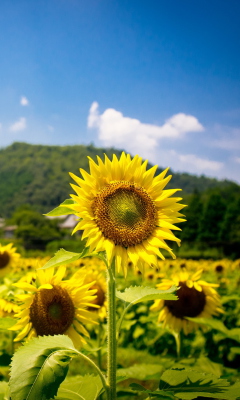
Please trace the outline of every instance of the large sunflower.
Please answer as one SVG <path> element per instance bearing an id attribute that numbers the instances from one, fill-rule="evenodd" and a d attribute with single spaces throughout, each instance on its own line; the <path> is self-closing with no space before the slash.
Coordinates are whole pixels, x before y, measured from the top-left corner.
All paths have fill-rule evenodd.
<path id="1" fill-rule="evenodd" d="M 88 323 L 97 323 L 95 314 L 89 311 L 87 307 L 99 307 L 94 304 L 96 290 L 88 290 L 95 283 L 84 284 L 83 279 L 67 281 L 62 280 L 65 274 L 65 267 L 60 267 L 54 276 L 54 269 L 50 268 L 46 270 L 38 270 L 37 273 L 36 285 L 25 282 L 19 282 L 14 285 L 28 292 L 27 294 L 21 294 L 16 297 L 21 301 L 20 310 L 15 316 L 20 320 L 10 329 L 16 331 L 21 330 L 14 341 L 19 341 L 37 336 L 64 334 L 68 335 L 73 341 L 76 347 L 80 347 L 86 342 L 82 335 L 89 337 L 89 335 L 83 324 Z"/>
<path id="2" fill-rule="evenodd" d="M 163 190 L 171 178 L 171 175 L 165 178 L 168 168 L 154 178 L 157 166 L 147 169 L 147 160 L 143 164 L 141 159 L 137 154 L 132 160 L 129 154 L 123 152 L 119 160 L 114 154 L 111 162 L 106 155 L 104 162 L 98 157 L 98 165 L 89 156 L 90 174 L 80 168 L 82 179 L 70 173 L 71 177 L 75 180 L 78 186 L 71 184 L 77 195 L 71 195 L 75 202 L 70 208 L 81 220 L 76 226 L 73 233 L 79 230 L 84 230 L 82 238 L 88 238 L 87 243 L 91 250 L 106 251 L 109 264 L 115 255 L 117 270 L 123 269 L 126 276 L 128 256 L 134 265 L 141 269 L 144 263 L 157 265 L 157 257 L 164 258 L 159 248 L 167 250 L 174 259 L 175 257 L 172 251 L 164 240 L 171 240 L 180 243 L 179 239 L 173 235 L 172 230 L 181 230 L 173 224 L 184 221 L 179 211 L 185 206 L 177 202 L 182 199 L 177 197 L 169 198 L 179 189 Z"/>
<path id="3" fill-rule="evenodd" d="M 16 248 L 12 247 L 13 245 L 14 244 L 10 243 L 6 245 L 5 246 L 0 243 L 0 277 L 4 276 L 10 272 L 12 268 L 16 266 L 20 256 L 16 251 Z"/>
<path id="4" fill-rule="evenodd" d="M 150 309 L 153 311 L 160 311 L 158 318 L 158 322 L 163 322 L 163 326 L 167 326 L 174 331 L 178 332 L 182 329 L 186 335 L 199 327 L 198 324 L 185 318 L 189 317 L 198 317 L 209 318 L 222 312 L 220 300 L 220 297 L 214 288 L 220 286 L 216 284 L 211 284 L 199 279 L 203 270 L 200 270 L 190 277 L 189 273 L 185 271 L 181 272 L 178 274 L 173 275 L 172 280 L 168 279 L 163 279 L 161 283 L 157 285 L 157 288 L 163 290 L 169 289 L 173 284 L 179 287 L 177 292 L 178 300 L 156 300 Z"/>

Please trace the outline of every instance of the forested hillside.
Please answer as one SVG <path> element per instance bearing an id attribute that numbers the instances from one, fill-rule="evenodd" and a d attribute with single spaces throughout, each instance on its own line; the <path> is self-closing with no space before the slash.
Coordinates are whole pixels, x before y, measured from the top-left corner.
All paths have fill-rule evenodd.
<path id="1" fill-rule="evenodd" d="M 50 237 L 55 238 L 59 235 L 54 226 L 45 227 L 46 221 L 40 214 L 47 212 L 54 208 L 67 198 L 73 192 L 69 185 L 71 181 L 68 171 L 78 174 L 80 166 L 88 171 L 88 156 L 95 158 L 96 154 L 103 158 L 105 152 L 110 158 L 114 152 L 119 156 L 121 152 L 111 149 L 96 148 L 92 145 L 88 146 L 79 145 L 73 146 L 53 146 L 31 145 L 23 143 L 16 143 L 0 151 L 0 217 L 10 218 L 10 223 L 19 226 L 15 234 L 28 242 L 33 235 L 35 240 L 48 242 Z M 167 188 L 182 188 L 183 202 L 188 205 L 183 211 L 188 221 L 182 224 L 183 231 L 176 233 L 182 238 L 182 250 L 189 252 L 193 256 L 196 248 L 196 255 L 208 253 L 211 257 L 216 249 L 218 254 L 229 256 L 233 258 L 240 257 L 239 245 L 240 239 L 240 186 L 230 181 L 220 181 L 203 176 L 199 177 L 188 174 L 173 173 L 172 179 L 169 183 Z M 26 203 L 30 209 L 24 209 Z M 158 173 L 162 170 L 160 165 Z"/>
<path id="2" fill-rule="evenodd" d="M 110 158 L 113 153 L 120 154 L 120 150 L 97 148 L 91 145 L 87 146 L 82 145 L 68 146 L 54 146 L 32 145 L 24 143 L 15 143 L 10 146 L 0 150 L 0 216 L 5 218 L 11 216 L 14 210 L 19 206 L 26 203 L 33 205 L 40 212 L 47 212 L 68 197 L 71 190 L 69 183 L 71 180 L 68 174 L 69 171 L 77 174 L 80 167 L 88 170 L 88 163 L 87 156 L 95 157 L 98 154 L 101 158 L 105 152 Z M 239 187 L 235 184 L 228 181 L 219 181 L 203 176 L 199 177 L 184 173 L 173 173 L 173 177 L 168 186 L 170 188 L 178 187 L 183 189 L 183 196 L 189 195 L 196 189 L 200 192 L 205 191 L 208 189 L 219 188 L 222 192 L 231 188 L 236 191 Z M 161 160 L 159 160 L 159 172 L 162 170 L 161 165 Z"/>

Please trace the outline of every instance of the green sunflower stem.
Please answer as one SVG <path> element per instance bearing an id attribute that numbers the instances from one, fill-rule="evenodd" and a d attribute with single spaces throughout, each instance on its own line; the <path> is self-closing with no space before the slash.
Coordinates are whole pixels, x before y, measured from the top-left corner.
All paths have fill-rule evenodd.
<path id="1" fill-rule="evenodd" d="M 176 345 L 177 356 L 178 360 L 180 358 L 181 348 L 181 339 L 180 332 L 173 332 L 173 335 L 175 339 Z"/>
<path id="2" fill-rule="evenodd" d="M 107 372 L 108 394 L 108 400 L 116 400 L 116 355 L 117 351 L 116 330 L 116 293 L 115 270 L 115 261 L 114 259 L 109 269 L 108 267 L 108 363 Z"/>

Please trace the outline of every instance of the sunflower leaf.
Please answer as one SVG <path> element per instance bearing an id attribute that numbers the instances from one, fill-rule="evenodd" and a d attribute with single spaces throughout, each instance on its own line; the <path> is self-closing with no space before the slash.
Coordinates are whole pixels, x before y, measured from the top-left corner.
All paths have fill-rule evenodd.
<path id="1" fill-rule="evenodd" d="M 70 199 L 67 199 L 57 207 L 52 210 L 46 214 L 43 215 L 50 216 L 60 216 L 64 215 L 73 214 L 73 210 L 67 207 L 69 205 L 71 205 L 75 203 L 74 200 Z"/>
<path id="2" fill-rule="evenodd" d="M 58 251 L 56 253 L 44 266 L 39 269 L 47 269 L 52 267 L 56 267 L 62 265 L 66 265 L 79 259 L 80 258 L 84 257 L 87 254 L 88 250 L 89 249 L 85 248 L 84 249 L 82 253 L 79 253 L 69 252 L 63 249 L 61 249 Z"/>
<path id="3" fill-rule="evenodd" d="M 220 332 L 224 335 L 224 337 L 235 340 L 239 342 L 240 342 L 240 328 L 234 328 L 229 330 L 223 323 L 222 321 L 212 318 L 192 318 L 188 317 L 187 319 L 188 319 L 199 324 L 201 324 L 207 326 Z"/>
<path id="4" fill-rule="evenodd" d="M 154 288 L 148 287 L 138 286 L 132 287 L 126 288 L 124 292 L 117 291 L 116 294 L 117 297 L 126 303 L 135 304 L 146 301 L 154 300 L 158 299 L 171 300 L 177 300 L 178 298 L 177 296 L 173 294 L 177 289 L 176 286 L 172 286 L 170 289 L 166 290 L 159 290 Z"/>
<path id="5" fill-rule="evenodd" d="M 68 336 L 64 335 L 58 335 L 56 336 L 46 336 L 33 339 L 18 349 L 14 355 L 11 363 L 10 386 L 11 400 L 34 400 L 38 399 L 47 400 L 53 398 L 57 393 L 59 386 L 65 378 L 67 373 L 69 364 L 72 358 L 79 354 L 74 347 L 72 342 Z"/>
<path id="6" fill-rule="evenodd" d="M 161 377 L 159 385 L 159 389 L 164 391 L 166 390 L 172 392 L 179 399 L 187 400 L 191 400 L 197 398 L 198 396 L 217 399 L 235 400 L 239 394 L 240 382 L 236 382 L 235 384 L 230 386 L 230 383 L 225 379 L 218 379 L 215 375 L 207 373 L 203 373 L 189 369 L 171 369 L 164 372 Z"/>
<path id="7" fill-rule="evenodd" d="M 153 396 L 157 398 L 161 398 L 167 400 L 172 400 L 176 399 L 176 398 L 173 393 L 174 392 L 165 391 L 162 390 L 152 391 L 145 388 L 141 385 L 137 383 L 132 383 L 128 386 L 133 390 L 139 392 L 143 392 L 150 395 L 151 396 Z M 148 398 L 150 398 L 149 396 Z"/>
<path id="8" fill-rule="evenodd" d="M 164 368 L 162 365 L 158 364 L 135 364 L 127 368 L 122 368 L 117 370 L 117 376 L 121 376 L 125 378 L 120 380 L 125 380 L 131 378 L 131 379 L 146 380 L 155 379 L 159 379 L 160 376 Z"/>
<path id="9" fill-rule="evenodd" d="M 100 377 L 97 375 L 90 375 L 80 376 L 76 376 L 67 378 L 60 386 L 57 395 L 56 399 L 63 398 L 69 400 L 93 400 L 97 399 L 103 387 Z"/>

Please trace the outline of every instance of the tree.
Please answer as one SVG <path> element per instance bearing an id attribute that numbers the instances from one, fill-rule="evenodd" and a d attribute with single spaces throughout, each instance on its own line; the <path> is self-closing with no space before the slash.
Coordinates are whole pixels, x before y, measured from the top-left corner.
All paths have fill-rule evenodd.
<path id="1" fill-rule="evenodd" d="M 215 244 L 219 243 L 221 229 L 224 216 L 226 210 L 226 206 L 221 197 L 218 193 L 212 193 L 208 199 L 206 203 L 205 207 L 203 211 L 202 218 L 199 216 L 200 220 L 199 231 L 198 239 L 203 242 L 205 242 L 208 244 Z"/>

